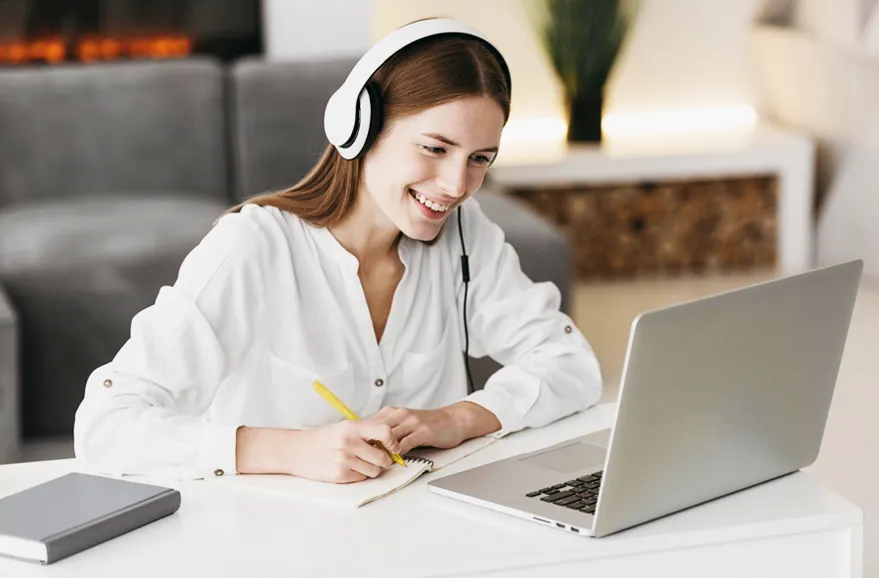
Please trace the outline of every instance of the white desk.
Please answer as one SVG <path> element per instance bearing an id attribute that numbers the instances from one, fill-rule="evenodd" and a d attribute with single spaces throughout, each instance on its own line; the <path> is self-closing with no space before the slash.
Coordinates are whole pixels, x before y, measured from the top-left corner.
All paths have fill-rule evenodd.
<path id="1" fill-rule="evenodd" d="M 510 577 L 657 576 L 732 578 L 770 576 L 860 577 L 862 554 L 862 512 L 802 472 L 760 486 L 606 538 L 585 538 L 437 496 L 426 489 L 427 475 L 400 492 L 356 510 L 333 509 L 236 489 L 233 477 L 174 484 L 183 494 L 179 513 L 47 567 L 0 559 L 0 577 L 184 577 L 199 576 L 241 578 L 307 576 L 407 577 L 454 576 Z M 523 431 L 448 469 L 459 470 L 607 427 L 612 421 L 614 405 L 604 405 L 539 430 Z M 0 495 L 5 495 L 77 468 L 73 460 L 0 466 Z"/>

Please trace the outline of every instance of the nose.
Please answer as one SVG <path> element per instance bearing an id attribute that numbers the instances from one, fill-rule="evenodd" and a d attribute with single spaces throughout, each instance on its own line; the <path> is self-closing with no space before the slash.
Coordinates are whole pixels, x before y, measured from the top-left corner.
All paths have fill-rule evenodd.
<path id="1" fill-rule="evenodd" d="M 445 193 L 452 197 L 459 198 L 465 195 L 467 191 L 467 165 L 448 159 L 443 165 L 437 176 L 437 184 Z"/>

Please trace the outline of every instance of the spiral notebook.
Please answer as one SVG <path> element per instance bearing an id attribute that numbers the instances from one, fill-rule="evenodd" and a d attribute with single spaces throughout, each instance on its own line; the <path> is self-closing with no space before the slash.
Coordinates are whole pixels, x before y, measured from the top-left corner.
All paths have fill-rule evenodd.
<path id="1" fill-rule="evenodd" d="M 407 464 L 405 468 L 396 464 L 384 472 L 379 477 L 349 484 L 337 484 L 320 482 L 284 475 L 239 475 L 226 478 L 224 483 L 286 496 L 311 502 L 349 508 L 357 508 L 388 495 L 407 486 L 423 474 L 439 470 L 468 456 L 490 445 L 497 440 L 493 437 L 482 437 L 469 440 L 454 448 L 444 449 L 424 448 L 412 451 L 403 457 Z"/>

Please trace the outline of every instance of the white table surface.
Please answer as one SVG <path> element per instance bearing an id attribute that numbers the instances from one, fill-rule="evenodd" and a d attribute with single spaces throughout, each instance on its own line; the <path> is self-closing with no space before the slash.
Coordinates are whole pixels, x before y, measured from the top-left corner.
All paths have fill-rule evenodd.
<path id="1" fill-rule="evenodd" d="M 605 576 L 657 575 L 731 577 L 770 575 L 827 576 L 861 576 L 862 511 L 803 472 L 797 473 L 602 539 L 579 536 L 432 494 L 425 485 L 431 473 L 395 494 L 355 510 L 319 506 L 239 488 L 233 475 L 201 481 L 166 483 L 182 491 L 182 506 L 174 515 L 48 566 L 0 558 L 0 577 L 170 577 L 347 576 L 366 577 L 487 576 L 583 576 L 586 570 Z M 538 430 L 527 430 L 507 437 L 478 454 L 448 468 L 449 473 L 542 447 L 611 425 L 616 404 L 605 404 Z M 79 468 L 74 459 L 0 466 L 0 497 Z"/>

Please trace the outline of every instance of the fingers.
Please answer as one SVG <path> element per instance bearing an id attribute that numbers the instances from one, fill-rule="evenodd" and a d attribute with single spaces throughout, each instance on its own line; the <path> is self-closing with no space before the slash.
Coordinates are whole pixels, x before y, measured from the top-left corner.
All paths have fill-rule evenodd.
<path id="1" fill-rule="evenodd" d="M 373 421 L 380 421 L 384 422 L 387 417 L 393 413 L 396 408 L 393 406 L 384 406 L 377 412 L 368 418 L 368 420 Z"/>
<path id="2" fill-rule="evenodd" d="M 368 443 L 363 442 L 356 445 L 353 449 L 354 456 L 370 464 L 382 469 L 390 468 L 394 462 L 387 453 L 380 448 Z"/>
<path id="3" fill-rule="evenodd" d="M 394 406 L 385 406 L 369 418 L 369 420 L 382 422 L 392 427 L 398 424 L 402 421 L 406 419 L 410 412 L 406 408 L 402 408 Z"/>
<path id="4" fill-rule="evenodd" d="M 417 447 L 425 441 L 426 433 L 424 425 L 418 417 L 410 412 L 403 410 L 404 418 L 400 423 L 392 427 L 392 434 L 396 439 L 400 440 L 401 454 L 404 454 Z"/>
<path id="5" fill-rule="evenodd" d="M 355 456 L 350 459 L 347 465 L 352 471 L 360 474 L 368 478 L 377 478 L 384 470 L 380 467 L 359 458 Z M 381 450 L 375 450 L 382 453 Z"/>
<path id="6" fill-rule="evenodd" d="M 400 445 L 398 440 L 393 434 L 391 426 L 380 422 L 368 422 L 362 421 L 360 422 L 352 422 L 359 424 L 358 433 L 364 441 L 371 441 L 373 440 L 381 442 L 390 452 L 400 454 Z"/>
<path id="7" fill-rule="evenodd" d="M 332 481 L 339 484 L 345 484 L 358 482 L 369 478 L 365 475 L 348 467 L 344 467 L 340 473 Z"/>
<path id="8" fill-rule="evenodd" d="M 405 454 L 414 449 L 424 444 L 425 435 L 422 429 L 417 429 L 400 440 L 401 454 Z"/>
<path id="9" fill-rule="evenodd" d="M 392 430 L 391 432 L 394 437 L 402 442 L 403 439 L 417 430 L 420 424 L 419 420 L 415 417 L 411 416 L 397 424 L 392 426 Z"/>

